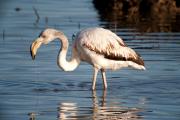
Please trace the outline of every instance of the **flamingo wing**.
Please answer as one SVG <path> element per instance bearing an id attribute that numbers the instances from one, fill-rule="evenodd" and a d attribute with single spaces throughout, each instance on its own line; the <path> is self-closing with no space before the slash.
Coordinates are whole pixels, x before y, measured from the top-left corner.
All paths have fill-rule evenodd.
<path id="1" fill-rule="evenodd" d="M 114 33 L 109 30 L 101 28 L 89 28 L 91 29 L 87 29 L 81 32 L 79 35 L 81 41 L 81 45 L 86 48 L 90 50 L 91 51 L 95 52 L 96 54 L 103 55 L 104 57 L 104 58 L 117 61 L 131 61 L 140 65 L 143 65 L 144 67 L 144 63 L 142 59 L 138 53 L 137 53 L 132 49 L 128 47 L 127 46 L 121 38 L 119 37 Z"/>

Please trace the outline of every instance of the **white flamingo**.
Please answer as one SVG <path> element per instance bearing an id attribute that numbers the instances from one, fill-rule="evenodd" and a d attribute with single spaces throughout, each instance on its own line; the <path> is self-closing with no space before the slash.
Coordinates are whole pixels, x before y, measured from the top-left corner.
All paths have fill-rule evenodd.
<path id="1" fill-rule="evenodd" d="M 96 83 L 96 78 L 99 70 L 102 70 L 101 71 L 104 87 L 105 90 L 107 87 L 107 85 L 105 71 L 107 69 L 115 70 L 120 69 L 126 67 L 131 67 L 137 69 L 145 70 L 143 59 L 132 49 L 128 47 L 127 46 L 120 37 L 119 37 L 114 33 L 109 30 L 102 28 L 94 27 L 96 28 L 88 28 L 81 31 L 77 34 L 74 43 L 72 47 L 72 56 L 70 60 L 68 62 L 66 59 L 67 52 L 69 44 L 67 37 L 65 36 L 63 32 L 53 29 L 47 28 L 49 29 L 44 30 L 39 36 L 32 44 L 30 49 L 32 58 L 34 61 L 37 50 L 41 45 L 42 44 L 47 44 L 55 39 L 59 39 L 61 42 L 61 46 L 58 57 L 57 62 L 59 67 L 65 71 L 72 71 L 77 68 L 77 67 L 80 63 L 80 61 L 84 61 L 92 65 L 94 69 L 93 79 L 92 80 L 92 88 L 94 91 Z"/>

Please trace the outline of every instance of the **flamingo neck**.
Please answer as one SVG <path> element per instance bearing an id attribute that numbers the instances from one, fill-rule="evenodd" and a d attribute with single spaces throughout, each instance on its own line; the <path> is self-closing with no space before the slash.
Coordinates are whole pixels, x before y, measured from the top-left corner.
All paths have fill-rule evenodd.
<path id="1" fill-rule="evenodd" d="M 59 67 L 65 71 L 71 71 L 75 70 L 80 63 L 80 59 L 79 58 L 76 50 L 73 46 L 72 50 L 73 48 L 72 53 L 72 55 L 69 61 L 66 60 L 67 52 L 69 44 L 67 37 L 63 34 L 59 35 L 58 37 L 61 41 L 61 48 L 59 52 L 57 63 Z"/>

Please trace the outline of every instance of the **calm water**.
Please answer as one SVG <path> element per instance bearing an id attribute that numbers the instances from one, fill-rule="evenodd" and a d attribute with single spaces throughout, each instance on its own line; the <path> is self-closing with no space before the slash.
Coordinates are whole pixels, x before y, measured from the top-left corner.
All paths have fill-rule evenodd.
<path id="1" fill-rule="evenodd" d="M 98 14 L 90 0 L 65 0 L 33 0 L 29 2 L 22 0 L 10 0 L 1 4 L 0 19 L 0 70 L 0 120 L 63 120 L 67 119 L 80 120 L 116 120 L 120 119 L 125 120 L 180 120 L 180 32 L 157 32 L 143 33 L 134 27 L 126 25 L 120 27 L 106 21 L 100 20 Z M 56 41 L 47 46 L 42 46 L 39 50 L 35 61 L 31 60 L 29 49 L 31 43 L 39 34 L 47 26 L 62 30 L 68 36 L 71 45 L 72 35 L 84 28 L 95 26 L 100 26 L 109 28 L 123 38 L 126 43 L 140 53 L 143 58 L 144 58 L 147 70 L 145 71 L 140 71 L 129 69 L 125 69 L 113 72 L 107 71 L 108 87 L 107 91 L 103 91 L 101 77 L 99 74 L 97 84 L 97 90 L 92 92 L 91 87 L 92 67 L 86 63 L 82 63 L 74 72 L 64 72 L 57 67 L 56 62 L 56 58 L 59 48 L 60 43 Z"/>

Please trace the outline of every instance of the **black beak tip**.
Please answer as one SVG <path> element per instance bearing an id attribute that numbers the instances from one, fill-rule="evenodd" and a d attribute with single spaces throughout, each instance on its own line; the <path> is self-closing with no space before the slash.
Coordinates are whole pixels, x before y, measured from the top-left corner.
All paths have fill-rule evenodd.
<path id="1" fill-rule="evenodd" d="M 35 60 L 35 55 L 30 56 L 32 57 L 32 60 Z"/>
<path id="2" fill-rule="evenodd" d="M 30 47 L 30 52 L 32 60 L 35 60 L 35 56 L 32 51 L 31 49 L 31 45 Z"/>

